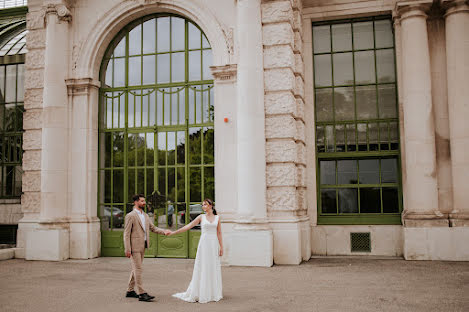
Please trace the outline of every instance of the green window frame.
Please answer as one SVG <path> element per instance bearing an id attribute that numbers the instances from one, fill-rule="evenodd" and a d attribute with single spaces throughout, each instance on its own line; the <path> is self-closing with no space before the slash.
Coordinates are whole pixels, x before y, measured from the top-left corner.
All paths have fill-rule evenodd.
<path id="1" fill-rule="evenodd" d="M 318 224 L 401 224 L 402 198 L 400 152 L 394 38 L 391 17 L 387 16 L 374 17 L 312 23 L 314 78 L 315 117 L 315 134 L 317 181 Z"/>
<path id="2" fill-rule="evenodd" d="M 99 151 L 98 216 L 106 215 L 105 209 L 125 214 L 132 208 L 131 196 L 136 193 L 143 193 L 156 209 L 155 216 L 176 214 L 174 221 L 168 217 L 166 226 L 182 226 L 191 219 L 188 208 L 198 204 L 206 197 L 214 198 L 214 100 L 213 79 L 209 68 L 212 64 L 212 51 L 206 36 L 196 24 L 181 16 L 166 13 L 148 15 L 133 22 L 125 27 L 111 43 L 102 61 L 99 116 Z M 113 224 L 118 220 L 113 216 L 108 222 L 111 231 L 122 225 Z M 147 35 L 152 36 L 152 40 L 145 40 Z"/>

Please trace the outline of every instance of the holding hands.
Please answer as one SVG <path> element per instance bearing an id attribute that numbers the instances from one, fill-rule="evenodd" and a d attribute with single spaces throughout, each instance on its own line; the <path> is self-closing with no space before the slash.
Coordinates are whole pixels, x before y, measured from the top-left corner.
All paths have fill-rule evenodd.
<path id="1" fill-rule="evenodd" d="M 170 230 L 168 229 L 167 229 L 165 231 L 164 229 L 164 234 L 165 236 L 169 236 L 174 233 Z"/>

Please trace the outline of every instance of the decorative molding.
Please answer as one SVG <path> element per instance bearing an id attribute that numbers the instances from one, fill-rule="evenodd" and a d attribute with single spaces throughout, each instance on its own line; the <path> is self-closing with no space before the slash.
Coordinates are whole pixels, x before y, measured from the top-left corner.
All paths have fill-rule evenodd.
<path id="1" fill-rule="evenodd" d="M 47 4 L 44 8 L 44 12 L 45 12 L 44 16 L 46 16 L 49 14 L 57 14 L 59 21 L 64 22 L 70 22 L 72 18 L 71 13 L 71 12 L 67 6 L 63 4 Z"/>
<path id="2" fill-rule="evenodd" d="M 216 66 L 211 66 L 210 68 L 214 77 L 216 82 L 221 83 L 230 83 L 236 81 L 237 75 L 237 65 L 235 64 L 228 64 L 230 65 Z"/>
<path id="3" fill-rule="evenodd" d="M 67 86 L 68 94 L 69 96 L 82 95 L 89 95 L 90 91 L 92 88 L 99 89 L 100 85 L 101 84 L 97 81 L 96 81 L 91 78 L 81 78 L 77 79 L 66 79 L 65 82 Z"/>
<path id="4" fill-rule="evenodd" d="M 462 12 L 469 13 L 469 1 L 467 0 L 442 0 L 441 3 L 442 8 L 446 10 L 445 18 L 446 17 L 455 13 L 460 13 Z"/>
<path id="5" fill-rule="evenodd" d="M 428 17 L 427 13 L 428 13 L 432 5 L 433 1 L 431 0 L 421 0 L 417 1 L 405 1 L 397 2 L 394 10 L 392 15 L 395 20 L 397 19 L 402 20 L 411 17 L 416 17 L 418 16 L 426 18 Z"/>

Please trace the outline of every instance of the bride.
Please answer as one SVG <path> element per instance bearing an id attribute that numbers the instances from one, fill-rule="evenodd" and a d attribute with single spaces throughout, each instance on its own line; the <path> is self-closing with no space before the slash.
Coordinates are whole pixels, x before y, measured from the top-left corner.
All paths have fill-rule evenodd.
<path id="1" fill-rule="evenodd" d="M 168 235 L 172 235 L 184 232 L 192 228 L 199 223 L 201 224 L 202 232 L 199 242 L 194 266 L 192 279 L 185 293 L 177 293 L 172 296 L 188 302 L 193 302 L 206 303 L 212 301 L 219 301 L 222 297 L 222 284 L 220 258 L 223 254 L 223 249 L 221 227 L 220 219 L 213 205 L 213 201 L 207 198 L 203 202 L 202 208 L 205 213 L 200 215 L 190 223 Z"/>

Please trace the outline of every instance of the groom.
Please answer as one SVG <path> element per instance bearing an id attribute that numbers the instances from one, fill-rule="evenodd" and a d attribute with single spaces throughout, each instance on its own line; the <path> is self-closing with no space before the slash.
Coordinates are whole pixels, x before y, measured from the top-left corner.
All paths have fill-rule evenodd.
<path id="1" fill-rule="evenodd" d="M 149 233 L 150 231 L 161 234 L 168 235 L 171 231 L 161 229 L 153 225 L 148 215 L 143 210 L 146 204 L 144 194 L 137 194 L 132 197 L 134 204 L 133 210 L 126 215 L 125 220 L 124 239 L 125 253 L 126 257 L 131 258 L 132 270 L 128 286 L 126 297 L 130 297 L 139 298 L 139 301 L 152 301 L 155 297 L 145 292 L 142 286 L 142 265 L 145 249 L 149 247 L 150 239 Z M 134 287 L 136 287 L 138 294 L 135 292 Z"/>

